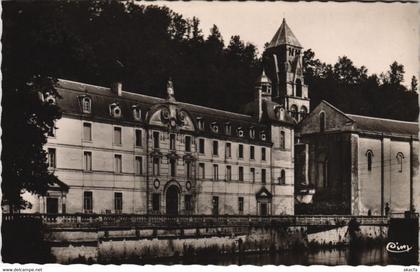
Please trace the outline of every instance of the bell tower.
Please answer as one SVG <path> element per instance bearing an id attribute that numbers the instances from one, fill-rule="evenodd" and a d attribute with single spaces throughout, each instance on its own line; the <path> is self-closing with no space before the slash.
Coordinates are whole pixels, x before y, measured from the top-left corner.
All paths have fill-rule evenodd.
<path id="1" fill-rule="evenodd" d="M 287 24 L 284 18 L 283 22 L 266 48 L 263 54 L 263 66 L 269 78 L 271 79 L 273 88 L 272 96 L 272 100 L 283 105 L 292 117 L 298 122 L 304 118 L 309 111 L 309 106 L 308 87 L 304 84 L 302 59 L 303 55 L 303 48 Z"/>

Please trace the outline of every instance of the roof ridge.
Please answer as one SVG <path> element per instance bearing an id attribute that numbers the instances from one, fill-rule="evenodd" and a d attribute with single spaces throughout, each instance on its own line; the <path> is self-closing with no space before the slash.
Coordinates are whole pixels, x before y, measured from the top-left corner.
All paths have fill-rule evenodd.
<path id="1" fill-rule="evenodd" d="M 226 113 L 233 114 L 245 117 L 251 117 L 253 116 L 249 115 L 233 112 L 219 109 L 207 107 L 205 106 L 194 104 L 189 103 L 185 102 L 176 102 L 179 104 L 189 105 L 202 108 L 208 109 L 212 110 Z"/>
<path id="2" fill-rule="evenodd" d="M 354 122 L 356 121 L 351 118 L 345 113 L 339 109 L 335 106 L 333 105 L 329 102 L 325 100 L 321 100 L 321 104 L 323 102 L 335 110 L 343 115 L 347 118 L 353 121 Z"/>
<path id="3" fill-rule="evenodd" d="M 78 85 L 83 85 L 93 87 L 100 88 L 108 90 L 112 89 L 110 87 L 106 87 L 92 84 L 80 82 L 71 80 L 58 78 L 58 82 L 66 82 Z"/>
<path id="4" fill-rule="evenodd" d="M 140 96 L 147 98 L 150 98 L 166 101 L 166 99 L 160 97 L 147 95 L 139 93 L 132 92 L 128 91 L 124 91 L 124 90 L 121 92 L 126 93 L 131 95 L 135 95 Z"/>
<path id="5" fill-rule="evenodd" d="M 346 113 L 345 114 L 347 115 L 356 117 L 367 118 L 379 120 L 388 121 L 404 123 L 413 124 L 419 124 L 419 122 L 415 122 L 399 120 L 395 119 L 384 118 L 376 117 L 361 115 Z"/>

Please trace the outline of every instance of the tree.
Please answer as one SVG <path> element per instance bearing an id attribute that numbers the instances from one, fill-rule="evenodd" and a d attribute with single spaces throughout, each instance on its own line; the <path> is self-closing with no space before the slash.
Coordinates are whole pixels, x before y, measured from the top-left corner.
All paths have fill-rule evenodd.
<path id="1" fill-rule="evenodd" d="M 361 82 L 363 80 L 367 79 L 367 71 L 366 67 L 363 66 L 359 68 L 355 67 L 353 63 L 348 57 L 344 56 L 343 57 L 339 57 L 338 61 L 334 66 L 334 72 L 333 72 L 336 79 L 337 80 L 345 84 L 357 84 Z"/>
<path id="2" fill-rule="evenodd" d="M 2 164 L 3 168 L 2 175 L 2 185 L 3 197 L 2 204 L 9 206 L 11 212 L 20 210 L 22 208 L 29 207 L 32 205 L 21 198 L 24 191 L 39 195 L 45 195 L 49 186 L 58 180 L 54 173 L 50 172 L 48 168 L 46 152 L 43 147 L 47 140 L 46 134 L 54 125 L 54 121 L 61 116 L 59 109 L 55 104 L 40 100 L 40 94 L 42 97 L 47 96 L 57 97 L 57 93 L 54 86 L 56 81 L 47 77 L 36 76 L 26 83 L 23 81 L 18 85 L 13 85 L 10 79 L 10 75 L 6 73 L 3 83 L 3 98 L 2 105 L 3 109 L 2 124 L 3 131 L 2 140 Z"/>
<path id="3" fill-rule="evenodd" d="M 388 72 L 389 84 L 394 85 L 399 85 L 403 82 L 404 78 L 404 74 L 405 72 L 404 67 L 402 64 L 398 64 L 395 60 L 390 66 L 390 70 Z"/>

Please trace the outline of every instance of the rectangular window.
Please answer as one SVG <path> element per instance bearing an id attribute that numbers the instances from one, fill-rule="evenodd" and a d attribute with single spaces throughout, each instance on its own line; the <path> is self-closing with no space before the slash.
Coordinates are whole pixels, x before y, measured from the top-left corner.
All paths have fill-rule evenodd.
<path id="1" fill-rule="evenodd" d="M 199 130 L 204 130 L 204 120 L 196 118 L 199 120 L 197 120 L 198 124 Z"/>
<path id="2" fill-rule="evenodd" d="M 155 131 L 153 133 L 153 141 L 154 145 L 153 143 L 154 148 L 159 148 L 159 141 L 160 143 L 159 138 L 159 132 Z"/>
<path id="3" fill-rule="evenodd" d="M 199 152 L 200 154 L 204 154 L 205 152 L 205 143 L 204 139 L 199 139 Z"/>
<path id="4" fill-rule="evenodd" d="M 114 155 L 114 169 L 115 173 L 122 173 L 122 156 L 120 155 Z"/>
<path id="5" fill-rule="evenodd" d="M 244 168 L 243 167 L 239 167 L 239 181 L 243 181 L 244 179 Z"/>
<path id="6" fill-rule="evenodd" d="M 90 152 L 84 152 L 84 170 L 87 171 L 92 171 L 92 153 Z"/>
<path id="7" fill-rule="evenodd" d="M 153 193 L 152 196 L 152 210 L 155 212 L 159 212 L 160 210 L 160 194 L 157 193 Z"/>
<path id="8" fill-rule="evenodd" d="M 263 216 L 267 216 L 268 214 L 268 212 L 267 203 L 260 203 L 260 215 Z"/>
<path id="9" fill-rule="evenodd" d="M 188 179 L 190 179 L 192 175 L 191 170 L 191 163 L 190 161 L 186 161 L 185 163 L 186 177 Z"/>
<path id="10" fill-rule="evenodd" d="M 251 177 L 251 182 L 254 183 L 255 183 L 255 168 L 250 168 L 250 177 L 251 175 L 250 179 Z"/>
<path id="11" fill-rule="evenodd" d="M 226 179 L 227 181 L 231 181 L 232 176 L 231 175 L 231 166 L 229 165 L 227 166 L 226 167 Z"/>
<path id="12" fill-rule="evenodd" d="M 83 123 L 83 140 L 86 141 L 92 141 L 92 134 L 91 127 L 91 123 Z"/>
<path id="13" fill-rule="evenodd" d="M 238 155 L 239 159 L 243 159 L 243 145 L 241 144 L 239 144 Z"/>
<path id="14" fill-rule="evenodd" d="M 93 196 L 92 192 L 88 191 L 86 191 L 85 193 L 84 191 L 83 202 L 83 208 L 85 213 L 92 213 L 93 209 Z"/>
<path id="15" fill-rule="evenodd" d="M 139 156 L 136 156 L 135 159 L 135 174 L 138 175 L 142 175 L 143 173 L 143 157 Z"/>
<path id="16" fill-rule="evenodd" d="M 218 172 L 218 166 L 219 165 L 215 164 L 213 166 L 213 180 L 215 180 L 215 181 L 219 179 Z"/>
<path id="17" fill-rule="evenodd" d="M 280 134 L 279 144 L 281 149 L 285 149 L 285 132 L 283 131 L 281 131 Z"/>
<path id="18" fill-rule="evenodd" d="M 199 178 L 201 179 L 205 179 L 205 164 L 203 163 L 199 163 Z"/>
<path id="19" fill-rule="evenodd" d="M 266 160 L 266 148 L 262 147 L 261 152 L 261 160 L 264 161 Z"/>
<path id="20" fill-rule="evenodd" d="M 176 148 L 176 141 L 175 134 L 170 134 L 170 148 L 171 150 L 175 150 Z"/>
<path id="21" fill-rule="evenodd" d="M 160 162 L 159 158 L 153 158 L 153 175 L 155 176 L 159 176 L 160 174 Z"/>
<path id="22" fill-rule="evenodd" d="M 231 158 L 231 143 L 226 143 L 225 154 L 226 152 L 226 158 Z"/>
<path id="23" fill-rule="evenodd" d="M 219 213 L 219 197 L 217 196 L 213 196 L 212 201 L 212 214 L 214 215 L 218 215 Z"/>
<path id="24" fill-rule="evenodd" d="M 185 151 L 187 152 L 191 152 L 191 136 L 185 136 Z"/>
<path id="25" fill-rule="evenodd" d="M 242 215 L 244 211 L 244 198 L 242 197 L 238 197 L 238 210 L 240 215 Z"/>
<path id="26" fill-rule="evenodd" d="M 190 195 L 185 195 L 184 199 L 185 201 L 184 200 L 185 204 L 185 210 L 188 211 L 192 211 L 193 209 L 192 200 L 192 196 Z"/>
<path id="27" fill-rule="evenodd" d="M 56 129 L 54 125 L 50 127 L 49 126 L 48 132 L 48 136 L 51 137 L 55 137 L 56 135 Z"/>
<path id="28" fill-rule="evenodd" d="M 114 127 L 114 145 L 121 145 L 122 141 L 121 136 L 121 127 Z"/>
<path id="29" fill-rule="evenodd" d="M 142 145 L 142 130 L 135 130 L 135 144 L 137 147 L 141 147 Z"/>
<path id="30" fill-rule="evenodd" d="M 250 159 L 253 160 L 255 159 L 255 147 L 254 146 L 250 146 Z"/>
<path id="31" fill-rule="evenodd" d="M 90 98 L 86 97 L 84 97 L 82 101 L 83 108 L 83 112 L 86 113 L 90 113 L 91 111 L 91 102 Z"/>
<path id="32" fill-rule="evenodd" d="M 218 141 L 213 141 L 213 154 L 214 156 L 218 156 Z"/>
<path id="33" fill-rule="evenodd" d="M 171 177 L 175 177 L 176 175 L 176 171 L 177 163 L 175 159 L 170 159 L 170 173 Z"/>
<path id="34" fill-rule="evenodd" d="M 264 185 L 266 182 L 266 169 L 261 169 L 261 181 Z"/>
<path id="35" fill-rule="evenodd" d="M 56 150 L 53 148 L 48 148 L 48 167 L 51 168 L 56 168 Z"/>
<path id="36" fill-rule="evenodd" d="M 119 213 L 118 214 L 122 213 L 123 205 L 123 196 L 121 192 L 115 192 L 114 195 L 114 205 L 115 213 Z"/>
<path id="37" fill-rule="evenodd" d="M 226 136 L 227 135 L 231 135 L 231 125 L 230 124 L 226 124 L 225 127 Z"/>

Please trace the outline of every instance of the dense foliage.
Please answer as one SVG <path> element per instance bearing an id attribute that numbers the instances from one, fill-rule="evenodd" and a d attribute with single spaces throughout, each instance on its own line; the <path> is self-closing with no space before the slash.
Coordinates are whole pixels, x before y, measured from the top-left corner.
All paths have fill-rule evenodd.
<path id="1" fill-rule="evenodd" d="M 253 100 L 255 80 L 261 71 L 261 60 L 254 45 L 242 41 L 239 36 L 234 36 L 225 44 L 217 26 L 213 26 L 208 37 L 204 37 L 197 18 L 185 18 L 165 7 L 139 5 L 134 3 L 106 2 L 99 1 L 57 2 L 48 1 L 44 2 L 4 2 L 4 62 L 3 69 L 8 69 L 13 74 L 28 71 L 46 75 L 105 86 L 109 86 L 113 80 L 121 80 L 126 90 L 157 96 L 163 96 L 167 79 L 173 77 L 177 100 L 235 111 L 241 110 L 241 105 Z M 321 99 L 326 99 L 344 111 L 379 116 L 409 120 L 415 119 L 417 115 L 417 94 L 409 91 L 401 84 L 403 73 L 403 66 L 396 63 L 391 65 L 390 72 L 379 77 L 375 75 L 368 75 L 365 67 L 356 68 L 348 57 L 341 57 L 335 65 L 325 64 L 315 58 L 314 52 L 308 49 L 305 53 L 306 83 L 310 86 L 311 106 L 316 106 Z"/>
<path id="2" fill-rule="evenodd" d="M 334 105 L 344 112 L 363 115 L 394 119 L 412 121 L 417 120 L 419 112 L 417 86 L 417 80 L 414 76 L 411 80 L 410 89 L 408 89 L 403 85 L 404 73 L 404 66 L 394 61 L 389 67 L 389 71 L 378 76 L 377 74 L 368 75 L 366 67 L 356 67 L 348 57 L 344 56 L 339 58 L 336 64 L 332 65 L 324 63 L 315 58 L 315 53 L 310 49 L 304 52 L 305 81 L 309 86 L 309 95 L 311 99 L 311 108 L 314 108 L 322 100 L 326 100 Z"/>
<path id="3" fill-rule="evenodd" d="M 209 35 L 204 37 L 197 18 L 187 19 L 165 7 L 148 6 L 110 1 L 47 1 L 37 2 L 3 2 L 3 61 L 2 65 L 3 79 L 2 153 L 3 171 L 3 189 L 6 199 L 14 199 L 16 205 L 22 204 L 17 196 L 24 188 L 39 194 L 45 193 L 46 185 L 55 178 L 46 168 L 45 153 L 41 147 L 45 142 L 45 131 L 59 115 L 58 109 L 32 100 L 38 91 L 54 93 L 54 81 L 46 77 L 61 78 L 106 86 L 117 80 L 122 81 L 125 90 L 162 97 L 167 79 L 173 77 L 177 100 L 238 112 L 244 104 L 254 99 L 254 83 L 261 70 L 261 60 L 254 45 L 242 41 L 239 36 L 234 36 L 225 44 L 217 26 L 213 26 Z M 418 114 L 417 93 L 401 85 L 404 70 L 402 65 L 395 63 L 391 65 L 390 71 L 380 76 L 368 75 L 365 67 L 356 68 L 348 57 L 341 57 L 335 65 L 329 65 L 317 60 L 312 50 L 306 50 L 304 63 L 306 83 L 310 86 L 311 108 L 324 98 L 346 112 L 409 120 L 415 120 Z M 410 85 L 414 91 L 417 87 L 417 81 L 414 77 Z"/>

